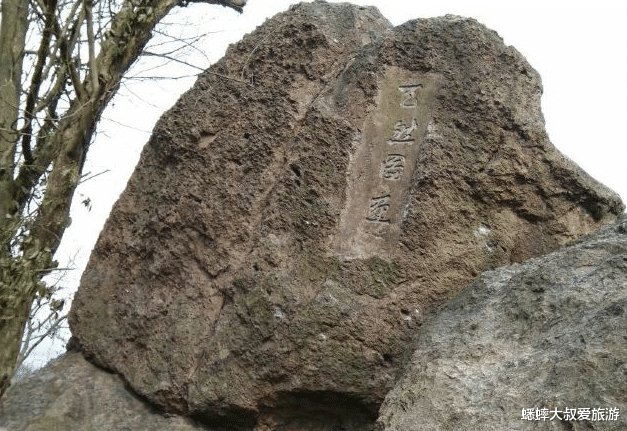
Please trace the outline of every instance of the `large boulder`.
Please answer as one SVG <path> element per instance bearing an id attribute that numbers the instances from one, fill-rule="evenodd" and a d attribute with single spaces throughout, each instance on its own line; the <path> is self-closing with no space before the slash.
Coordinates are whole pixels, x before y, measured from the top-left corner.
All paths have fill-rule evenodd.
<path id="1" fill-rule="evenodd" d="M 386 398 L 379 422 L 384 431 L 424 431 L 473 430 L 487 431 L 551 429 L 558 430 L 627 430 L 627 251 L 627 216 L 623 216 L 620 222 L 555 253 L 520 264 L 485 273 L 445 307 L 423 324 L 411 363 L 394 389 Z"/>
<path id="2" fill-rule="evenodd" d="M 73 333 L 88 359 L 121 375 L 135 391 L 167 411 L 189 414 L 208 424 L 229 424 L 260 429 L 367 429 L 375 420 L 379 406 L 411 349 L 413 336 L 427 312 L 453 296 L 482 271 L 548 252 L 614 219 L 623 209 L 620 200 L 556 151 L 547 138 L 540 109 L 541 78 L 515 49 L 505 46 L 497 34 L 473 20 L 451 16 L 411 21 L 394 29 L 374 8 L 316 2 L 298 5 L 272 19 L 230 49 L 158 123 L 125 192 L 115 206 L 95 248 L 69 316 Z"/>
<path id="3" fill-rule="evenodd" d="M 69 353 L 31 375 L 13 384 L 0 402 L 0 431 L 153 431 L 157 430 L 180 431 L 208 431 L 205 427 L 195 423 L 188 419 L 171 415 L 165 416 L 157 412 L 149 405 L 127 390 L 119 377 L 99 369 L 88 362 L 79 353 Z"/>

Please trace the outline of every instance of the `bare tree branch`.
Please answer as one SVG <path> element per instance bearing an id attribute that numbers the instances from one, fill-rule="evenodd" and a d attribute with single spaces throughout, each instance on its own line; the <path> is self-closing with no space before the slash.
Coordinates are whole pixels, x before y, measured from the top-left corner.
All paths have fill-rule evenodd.
<path id="1" fill-rule="evenodd" d="M 31 149 L 31 139 L 33 128 L 33 122 L 36 113 L 35 111 L 36 103 L 42 83 L 43 70 L 48 57 L 54 19 L 54 11 L 56 7 L 56 0 L 50 0 L 49 5 L 42 5 L 48 9 L 43 9 L 44 15 L 44 27 L 35 65 L 35 68 L 26 100 L 26 106 L 24 110 L 25 119 L 25 123 L 21 132 L 22 146 L 22 153 L 25 164 L 33 164 L 33 159 Z"/>
<path id="2" fill-rule="evenodd" d="M 84 0 L 84 8 L 86 17 L 86 21 L 88 41 L 89 62 L 90 72 L 93 78 L 90 81 L 92 94 L 97 94 L 99 86 L 98 78 L 99 74 L 98 69 L 98 65 L 96 61 L 94 28 L 92 10 L 92 0 Z"/>
<path id="3" fill-rule="evenodd" d="M 14 158 L 18 139 L 17 126 L 19 115 L 18 107 L 20 98 L 21 82 L 26 36 L 28 29 L 28 0 L 4 0 L 2 4 L 0 32 L 0 127 L 0 179 L 0 220 L 6 220 L 6 215 L 11 215 L 15 208 L 12 198 L 12 182 L 14 170 Z M 5 232 L 0 232 L 0 239 L 4 245 L 7 239 Z M 0 389 L 2 384 L 2 378 L 0 374 Z M 0 253 L 7 253 L 3 249 Z"/>

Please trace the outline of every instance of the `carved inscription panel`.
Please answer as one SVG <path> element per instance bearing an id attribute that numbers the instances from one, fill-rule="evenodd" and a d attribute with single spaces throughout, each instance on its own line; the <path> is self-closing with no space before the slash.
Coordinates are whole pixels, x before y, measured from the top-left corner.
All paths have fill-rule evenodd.
<path id="1" fill-rule="evenodd" d="M 368 116 L 364 125 L 362 139 L 358 142 L 349 166 L 347 199 L 341 215 L 339 232 L 332 239 L 332 249 L 344 258 L 365 258 L 389 251 L 396 247 L 400 238 L 400 228 L 402 212 L 418 155 L 422 148 L 424 138 L 431 116 L 438 80 L 436 75 L 422 75 L 394 67 L 389 67 L 380 83 L 376 109 Z"/>

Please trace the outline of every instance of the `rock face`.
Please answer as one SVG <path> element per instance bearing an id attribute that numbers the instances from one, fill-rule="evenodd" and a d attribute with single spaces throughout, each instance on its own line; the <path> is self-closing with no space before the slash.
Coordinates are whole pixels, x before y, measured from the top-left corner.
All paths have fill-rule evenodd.
<path id="1" fill-rule="evenodd" d="M 79 353 L 70 353 L 25 379 L 13 385 L 0 403 L 0 431 L 153 431 L 157 430 L 180 431 L 199 431 L 207 429 L 184 418 L 172 416 L 166 417 L 156 412 L 125 389 L 124 384 L 120 378 L 97 368 L 88 362 Z"/>
<path id="2" fill-rule="evenodd" d="M 485 273 L 444 308 L 426 321 L 421 330 L 412 362 L 392 392 L 386 397 L 380 420 L 381 429 L 388 431 L 503 430 L 627 430 L 627 332 L 627 215 L 620 222 L 568 247 L 541 258 Z M 524 408 L 557 410 L 578 409 L 574 421 L 571 412 L 557 414 L 563 420 L 521 420 Z M 590 408 L 590 419 L 594 419 L 592 409 L 603 409 L 605 420 L 581 421 L 579 408 Z M 607 420 L 612 416 L 604 409 L 619 409 L 620 415 L 616 420 Z"/>
<path id="3" fill-rule="evenodd" d="M 374 8 L 318 2 L 298 5 L 271 20 L 229 50 L 159 122 L 124 193 L 118 201 L 95 248 L 72 308 L 70 323 L 78 343 L 90 360 L 123 376 L 134 390 L 165 410 L 190 415 L 208 424 L 272 430 L 325 429 L 366 430 L 373 424 L 379 406 L 411 349 L 411 341 L 425 314 L 454 295 L 482 271 L 546 253 L 615 218 L 624 208 L 617 197 L 559 154 L 547 139 L 540 110 L 541 79 L 518 52 L 476 21 L 452 16 L 411 21 L 394 29 Z"/>

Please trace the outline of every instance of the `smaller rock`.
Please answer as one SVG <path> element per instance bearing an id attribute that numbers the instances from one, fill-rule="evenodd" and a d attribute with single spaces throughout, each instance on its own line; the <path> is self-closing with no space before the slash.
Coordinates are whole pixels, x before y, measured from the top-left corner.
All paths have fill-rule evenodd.
<path id="1" fill-rule="evenodd" d="M 104 371 L 88 363 L 80 353 L 68 353 L 44 368 L 11 386 L 5 397 L 0 403 L 0 431 L 153 431 L 157 430 L 180 431 L 206 431 L 207 428 L 194 424 L 191 420 L 171 415 L 166 417 L 156 411 L 125 389 L 123 381 L 119 377 Z"/>
<path id="2" fill-rule="evenodd" d="M 627 429 L 627 237 L 627 215 L 623 215 L 617 223 L 552 254 L 515 265 L 485 273 L 443 309 L 427 320 L 422 328 L 412 362 L 383 404 L 378 424 L 385 431 L 425 431 L 476 430 L 487 431 L 547 429 L 580 431 L 587 430 L 619 431 Z"/>

